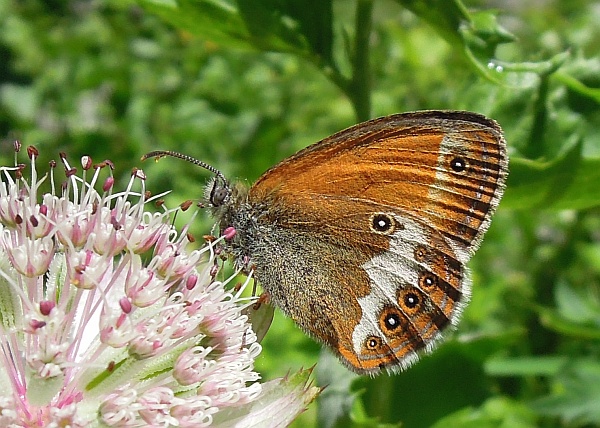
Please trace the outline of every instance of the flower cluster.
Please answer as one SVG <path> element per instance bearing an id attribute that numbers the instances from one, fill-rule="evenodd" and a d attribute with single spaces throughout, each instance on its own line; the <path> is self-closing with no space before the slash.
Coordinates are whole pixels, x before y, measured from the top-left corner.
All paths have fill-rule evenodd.
<path id="1" fill-rule="evenodd" d="M 31 146 L 27 151 L 30 163 L 0 168 L 0 365 L 0 427 L 201 427 L 211 425 L 231 426 L 224 415 L 235 414 L 237 422 L 250 426 L 265 422 L 249 410 L 266 397 L 253 364 L 261 348 L 243 310 L 254 301 L 240 296 L 244 286 L 229 290 L 219 281 L 215 250 L 220 238 L 198 250 L 188 251 L 187 226 L 179 233 L 171 222 L 177 209 L 151 213 L 144 206 L 155 200 L 145 192 L 143 171 L 135 170 L 125 191 L 115 192 L 110 160 L 94 165 L 89 157 L 82 157 L 82 174 L 72 167 L 64 154 L 59 157 L 67 176 L 64 185 L 55 185 L 57 162 L 51 162 L 49 173 L 39 177 L 36 167 L 37 150 Z M 270 401 L 289 395 L 289 403 L 310 399 L 318 392 L 309 388 L 293 392 L 288 388 Z"/>

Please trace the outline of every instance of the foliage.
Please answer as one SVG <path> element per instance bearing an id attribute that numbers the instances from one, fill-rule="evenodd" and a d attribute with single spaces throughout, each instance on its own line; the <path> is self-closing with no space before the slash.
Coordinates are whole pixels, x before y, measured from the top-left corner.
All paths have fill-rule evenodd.
<path id="1" fill-rule="evenodd" d="M 159 148 L 180 150 L 217 166 L 227 175 L 251 180 L 283 157 L 359 120 L 400 111 L 436 108 L 463 109 L 481 112 L 499 121 L 505 130 L 511 157 L 507 194 L 480 250 L 471 264 L 475 286 L 473 298 L 456 333 L 439 350 L 399 376 L 368 379 L 351 376 L 316 345 L 279 314 L 265 339 L 261 371 L 269 379 L 317 362 L 318 382 L 331 384 L 298 426 L 459 426 L 580 427 L 600 424 L 600 358 L 600 109 L 599 8 L 592 0 L 503 3 L 479 0 L 373 0 L 340 1 L 244 0 L 16 1 L 0 0 L 0 135 L 4 135 L 0 157 L 10 157 L 13 137 L 44 148 L 43 153 L 66 151 L 72 156 L 90 153 L 97 161 L 108 157 L 120 165 L 141 166 L 137 159 L 145 152 Z M 186 164 L 164 161 L 143 166 L 149 173 L 149 189 L 173 189 L 169 204 L 200 196 L 207 174 Z M 196 234 L 206 233 L 209 225 L 199 222 Z M 121 169 L 116 175 L 124 179 L 130 171 Z"/>

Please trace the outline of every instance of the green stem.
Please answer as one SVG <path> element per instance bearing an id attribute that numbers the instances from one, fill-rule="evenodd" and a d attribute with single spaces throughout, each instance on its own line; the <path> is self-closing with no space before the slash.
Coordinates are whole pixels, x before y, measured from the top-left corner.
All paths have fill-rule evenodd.
<path id="1" fill-rule="evenodd" d="M 357 0 L 357 5 L 355 19 L 355 36 L 353 53 L 352 58 L 352 77 L 347 92 L 353 104 L 358 121 L 364 121 L 370 118 L 371 112 L 371 76 L 369 52 L 369 44 L 372 26 L 372 22 L 373 0 Z"/>

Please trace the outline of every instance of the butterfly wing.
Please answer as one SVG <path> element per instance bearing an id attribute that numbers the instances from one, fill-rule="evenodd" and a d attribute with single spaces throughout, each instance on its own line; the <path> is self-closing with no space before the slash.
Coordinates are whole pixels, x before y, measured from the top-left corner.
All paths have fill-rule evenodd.
<path id="1" fill-rule="evenodd" d="M 320 219 L 310 215 L 321 211 L 313 205 L 320 204 L 327 196 L 338 196 L 340 200 L 369 202 L 375 205 L 394 207 L 413 215 L 440 232 L 458 250 L 460 259 L 466 261 L 477 247 L 490 222 L 490 218 L 501 198 L 507 173 L 506 145 L 500 128 L 496 122 L 478 114 L 466 112 L 438 111 L 419 112 L 393 115 L 369 121 L 344 130 L 301 151 L 272 168 L 260 177 L 251 190 L 251 198 L 263 199 L 274 191 L 282 205 L 296 207 L 313 222 L 320 223 Z M 294 216 L 289 221 L 298 221 Z"/>
<path id="2" fill-rule="evenodd" d="M 489 224 L 491 215 L 500 200 L 507 173 L 506 147 L 500 128 L 495 122 L 474 113 L 430 111 L 395 115 L 373 120 L 342 131 L 300 152 L 266 172 L 250 190 L 248 197 L 251 206 L 266 207 L 256 219 L 266 233 L 257 235 L 251 255 L 257 267 L 256 276 L 278 305 L 303 328 L 332 347 L 349 367 L 360 373 L 377 373 L 383 366 L 391 370 L 405 367 L 415 360 L 417 351 L 431 348 L 446 327 L 454 323 L 469 292 L 469 282 L 464 265 L 478 245 Z"/>

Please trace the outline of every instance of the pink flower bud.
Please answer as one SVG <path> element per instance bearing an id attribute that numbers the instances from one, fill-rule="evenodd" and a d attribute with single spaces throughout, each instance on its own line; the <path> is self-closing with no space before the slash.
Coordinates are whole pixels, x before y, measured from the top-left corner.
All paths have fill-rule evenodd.
<path id="1" fill-rule="evenodd" d="M 227 240 L 231 240 L 236 234 L 237 233 L 235 228 L 231 226 L 229 227 L 228 227 L 223 231 L 223 235 Z"/>
<path id="2" fill-rule="evenodd" d="M 87 156 L 82 156 L 81 161 L 82 166 L 83 170 L 89 170 L 92 166 L 92 160 L 91 156 L 89 156 L 85 155 Z"/>
<path id="3" fill-rule="evenodd" d="M 103 192 L 107 192 L 113 187 L 115 179 L 111 176 L 109 177 L 107 177 L 102 187 Z"/>
<path id="4" fill-rule="evenodd" d="M 56 306 L 54 302 L 49 300 L 45 300 L 40 302 L 40 313 L 45 316 L 48 316 L 54 308 Z"/>
<path id="5" fill-rule="evenodd" d="M 38 157 L 39 155 L 39 151 L 33 146 L 28 146 L 27 148 L 27 152 L 29 159 L 33 159 Z"/>

